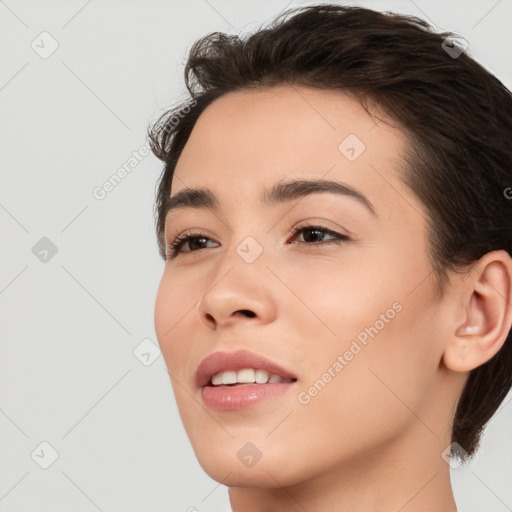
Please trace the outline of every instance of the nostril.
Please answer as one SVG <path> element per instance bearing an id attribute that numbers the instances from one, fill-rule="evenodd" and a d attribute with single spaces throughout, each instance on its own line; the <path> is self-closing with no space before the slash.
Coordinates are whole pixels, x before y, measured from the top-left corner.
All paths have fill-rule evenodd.
<path id="1" fill-rule="evenodd" d="M 240 310 L 238 311 L 249 317 L 251 317 L 251 318 L 256 316 L 255 313 L 249 310 Z"/>

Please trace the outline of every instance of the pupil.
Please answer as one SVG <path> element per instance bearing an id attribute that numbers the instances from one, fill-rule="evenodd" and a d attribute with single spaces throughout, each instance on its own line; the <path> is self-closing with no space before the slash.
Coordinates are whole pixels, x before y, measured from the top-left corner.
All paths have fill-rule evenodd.
<path id="1" fill-rule="evenodd" d="M 311 240 L 314 241 L 318 241 L 318 238 L 322 239 L 321 233 L 323 232 L 320 230 L 315 228 L 311 228 L 307 230 L 306 229 L 306 233 L 311 233 L 313 232 L 319 234 L 320 232 L 320 236 L 318 237 L 313 236 L 314 239 L 315 237 L 315 240 Z M 306 239 L 311 237 L 305 236 L 306 241 L 309 241 Z"/>
<path id="2" fill-rule="evenodd" d="M 189 240 L 189 243 L 191 247 L 191 249 L 194 249 L 192 246 L 196 245 L 196 247 L 194 248 L 202 248 L 201 245 L 205 240 L 204 236 L 199 238 L 194 238 L 191 240 Z"/>

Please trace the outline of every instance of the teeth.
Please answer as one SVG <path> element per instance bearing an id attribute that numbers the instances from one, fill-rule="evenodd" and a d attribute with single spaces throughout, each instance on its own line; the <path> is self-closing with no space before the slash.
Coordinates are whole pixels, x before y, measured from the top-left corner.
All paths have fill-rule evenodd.
<path id="1" fill-rule="evenodd" d="M 222 382 L 224 385 L 229 384 L 233 384 L 237 382 L 237 372 L 231 371 L 227 371 L 229 372 L 224 372 L 222 378 Z"/>
<path id="2" fill-rule="evenodd" d="M 256 379 L 255 378 L 255 371 L 252 369 L 243 369 L 239 371 L 238 371 L 236 375 L 236 381 L 240 383 L 254 383 Z"/>
<path id="3" fill-rule="evenodd" d="M 212 385 L 216 386 L 223 385 L 236 384 L 259 383 L 257 384 L 273 383 L 292 382 L 294 379 L 283 379 L 274 374 L 270 374 L 266 371 L 262 369 L 255 370 L 250 368 L 246 368 L 238 371 L 227 371 L 219 373 L 213 376 L 211 380 Z"/>
<path id="4" fill-rule="evenodd" d="M 214 375 L 211 380 L 212 384 L 215 385 L 222 385 L 223 381 L 223 373 L 219 373 L 219 374 Z"/>
<path id="5" fill-rule="evenodd" d="M 268 379 L 269 379 L 269 375 L 267 371 L 260 369 L 258 369 L 255 373 L 255 382 L 258 383 L 267 383 Z"/>

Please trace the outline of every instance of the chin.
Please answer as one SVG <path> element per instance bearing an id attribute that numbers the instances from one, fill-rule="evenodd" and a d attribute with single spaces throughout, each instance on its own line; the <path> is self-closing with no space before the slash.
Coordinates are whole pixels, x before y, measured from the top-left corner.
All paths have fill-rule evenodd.
<path id="1" fill-rule="evenodd" d="M 224 461 L 214 458 L 206 456 L 198 457 L 199 463 L 206 474 L 214 480 L 228 487 L 250 487 L 277 488 L 283 486 L 290 486 L 299 483 L 300 479 L 297 474 L 291 474 L 287 464 L 286 460 L 277 461 L 260 459 L 253 467 L 247 467 L 241 463 L 237 459 L 235 464 L 232 458 L 228 461 Z"/>
<path id="2" fill-rule="evenodd" d="M 275 488 L 283 486 L 293 486 L 310 477 L 320 470 L 306 454 L 297 451 L 297 446 L 289 446 L 281 441 L 277 443 L 266 440 L 261 436 L 252 443 L 249 439 L 256 439 L 250 435 L 240 435 L 233 438 L 229 437 L 222 442 L 202 437 L 196 442 L 192 442 L 194 452 L 199 463 L 206 474 L 216 481 L 230 487 L 252 487 Z"/>

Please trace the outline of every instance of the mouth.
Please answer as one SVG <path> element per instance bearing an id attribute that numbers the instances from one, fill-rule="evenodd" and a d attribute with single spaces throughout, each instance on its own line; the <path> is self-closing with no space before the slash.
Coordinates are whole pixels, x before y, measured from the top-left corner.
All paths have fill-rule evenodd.
<path id="1" fill-rule="evenodd" d="M 216 352 L 206 357 L 199 366 L 196 372 L 196 384 L 201 390 L 201 396 L 204 404 L 213 409 L 225 411 L 239 409 L 254 405 L 264 400 L 281 395 L 292 388 L 298 380 L 296 376 L 276 363 L 262 356 L 246 350 L 231 352 Z"/>
<path id="2" fill-rule="evenodd" d="M 239 350 L 235 351 L 223 351 L 213 352 L 203 359 L 197 368 L 195 375 L 195 381 L 198 388 L 209 386 L 245 384 L 257 384 L 278 383 L 284 381 L 297 380 L 297 376 L 290 371 L 284 368 L 278 364 L 263 356 L 248 350 Z"/>

